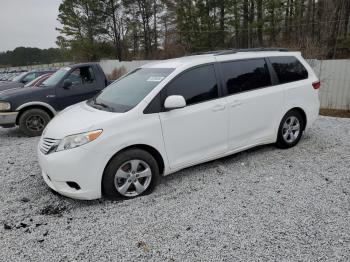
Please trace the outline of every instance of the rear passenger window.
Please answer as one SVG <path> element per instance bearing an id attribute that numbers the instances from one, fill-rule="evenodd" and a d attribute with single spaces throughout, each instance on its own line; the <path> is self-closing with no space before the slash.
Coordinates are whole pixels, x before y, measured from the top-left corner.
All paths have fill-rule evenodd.
<path id="1" fill-rule="evenodd" d="M 167 87 L 167 96 L 174 95 L 181 95 L 185 98 L 187 105 L 198 103 L 213 99 L 218 98 L 218 86 L 213 65 L 208 65 L 193 69 L 189 71 L 185 72 L 171 82 Z"/>
<path id="2" fill-rule="evenodd" d="M 291 56 L 288 56 L 284 57 L 269 57 L 269 59 L 278 77 L 280 83 L 282 84 L 300 80 L 307 79 L 308 77 L 308 73 L 304 66 L 301 63 L 297 58 Z"/>
<path id="3" fill-rule="evenodd" d="M 260 88 L 270 86 L 271 84 L 271 80 L 267 65 L 264 59 L 250 59 L 248 60 L 242 60 L 238 61 L 226 62 L 222 63 L 222 68 L 226 83 L 228 93 L 233 94 Z"/>

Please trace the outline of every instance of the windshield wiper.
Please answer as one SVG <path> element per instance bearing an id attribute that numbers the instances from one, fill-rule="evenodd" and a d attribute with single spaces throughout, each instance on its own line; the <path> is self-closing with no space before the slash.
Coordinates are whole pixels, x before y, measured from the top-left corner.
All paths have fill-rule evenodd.
<path id="1" fill-rule="evenodd" d="M 97 106 L 99 106 L 105 108 L 110 110 L 108 111 L 112 111 L 114 110 L 113 107 L 110 106 L 104 103 L 100 102 L 101 103 L 97 102 L 96 101 L 95 97 L 93 100 L 93 104 Z"/>

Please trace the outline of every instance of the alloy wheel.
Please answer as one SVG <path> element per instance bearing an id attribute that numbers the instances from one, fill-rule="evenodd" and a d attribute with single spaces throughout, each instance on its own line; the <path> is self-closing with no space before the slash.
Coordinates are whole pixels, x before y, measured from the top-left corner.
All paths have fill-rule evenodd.
<path id="1" fill-rule="evenodd" d="M 294 116 L 289 116 L 291 117 L 288 117 L 283 125 L 282 132 L 283 139 L 288 143 L 290 144 L 294 142 L 298 137 L 300 132 L 301 127 L 298 118 Z"/>
<path id="2" fill-rule="evenodd" d="M 122 195 L 128 197 L 134 197 L 139 195 L 146 191 L 149 186 L 151 182 L 152 176 L 152 172 L 150 166 L 145 162 L 141 160 L 137 159 L 133 159 L 126 162 L 121 165 L 117 171 L 115 175 L 114 184 L 118 192 Z"/>

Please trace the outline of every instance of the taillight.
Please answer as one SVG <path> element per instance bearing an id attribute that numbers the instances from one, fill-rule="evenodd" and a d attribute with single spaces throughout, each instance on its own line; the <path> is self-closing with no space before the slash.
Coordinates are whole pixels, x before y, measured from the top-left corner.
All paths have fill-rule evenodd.
<path id="1" fill-rule="evenodd" d="M 320 81 L 316 81 L 318 82 L 313 82 L 312 85 L 314 89 L 319 89 L 321 85 Z"/>

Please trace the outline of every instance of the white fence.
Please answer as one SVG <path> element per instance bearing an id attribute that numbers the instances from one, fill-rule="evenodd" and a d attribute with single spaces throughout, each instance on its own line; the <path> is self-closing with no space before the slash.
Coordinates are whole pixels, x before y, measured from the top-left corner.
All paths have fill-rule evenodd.
<path id="1" fill-rule="evenodd" d="M 337 109 L 350 110 L 350 60 L 308 60 L 309 63 L 313 68 L 321 81 L 320 96 L 321 108 L 330 109 Z"/>
<path id="2" fill-rule="evenodd" d="M 55 69 L 59 68 L 72 64 L 71 62 L 59 62 L 55 63 L 48 64 L 32 65 L 15 67 L 0 68 L 0 73 L 3 72 L 12 71 L 17 70 L 15 71 L 24 70 L 30 71 L 33 70 L 40 70 L 45 69 L 43 70 L 50 68 Z"/>
<path id="3" fill-rule="evenodd" d="M 337 109 L 350 110 L 350 60 L 308 60 L 309 63 L 313 68 L 321 81 L 320 98 L 321 104 L 321 108 L 330 109 Z M 111 74 L 114 69 L 117 68 L 124 67 L 128 72 L 147 63 L 154 62 L 156 60 L 140 60 L 119 62 L 118 60 L 101 60 L 100 65 L 106 74 Z M 57 64 L 45 65 L 40 65 L 17 68 L 10 68 L 13 69 L 25 69 L 29 70 L 33 69 L 53 67 L 62 67 L 70 63 L 55 63 Z"/>
<path id="4" fill-rule="evenodd" d="M 127 72 L 131 71 L 143 65 L 151 62 L 155 62 L 155 60 L 141 60 L 127 61 L 123 61 L 121 62 L 117 60 L 102 60 L 101 59 L 100 64 L 103 70 L 106 74 L 111 74 L 113 70 L 117 68 L 123 67 L 125 68 Z"/>

